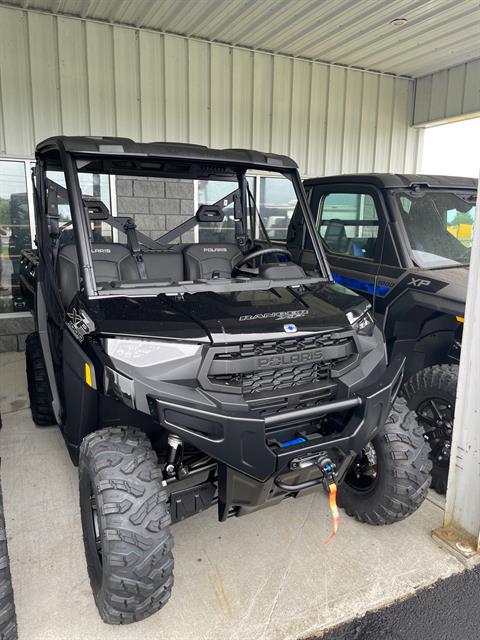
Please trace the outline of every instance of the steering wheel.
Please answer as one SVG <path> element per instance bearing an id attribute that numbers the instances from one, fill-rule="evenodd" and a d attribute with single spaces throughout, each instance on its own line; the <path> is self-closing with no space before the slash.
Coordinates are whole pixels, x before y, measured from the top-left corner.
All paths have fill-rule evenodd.
<path id="1" fill-rule="evenodd" d="M 245 265 L 248 262 L 259 257 L 270 254 L 275 253 L 280 253 L 286 255 L 290 259 L 292 259 L 292 256 L 289 250 L 279 247 L 269 247 L 267 248 L 254 250 L 244 255 L 237 263 L 232 270 L 232 276 L 235 277 L 240 271 L 241 267 Z"/>

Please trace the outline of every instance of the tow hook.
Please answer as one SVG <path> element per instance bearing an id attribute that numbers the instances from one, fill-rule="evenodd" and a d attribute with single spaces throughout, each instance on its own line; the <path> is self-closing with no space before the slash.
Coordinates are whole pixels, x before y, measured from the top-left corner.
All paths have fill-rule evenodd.
<path id="1" fill-rule="evenodd" d="M 182 463 L 183 455 L 183 442 L 181 438 L 171 433 L 168 437 L 168 454 L 167 463 L 165 467 L 165 472 L 168 478 L 172 478 L 177 477 L 177 479 L 181 479 L 189 473 Z"/>
<path id="2" fill-rule="evenodd" d="M 328 490 L 329 486 L 336 483 L 336 467 L 334 463 L 328 458 L 321 460 L 317 463 L 319 468 L 322 473 L 324 486 Z"/>
<path id="3" fill-rule="evenodd" d="M 323 475 L 323 483 L 329 495 L 329 504 L 332 516 L 333 525 L 332 530 L 328 539 L 324 541 L 324 544 L 328 544 L 335 536 L 338 530 L 339 522 L 339 513 L 336 498 L 337 494 L 336 475 L 336 468 L 334 463 L 329 459 L 327 458 L 318 463 L 318 465 Z"/>

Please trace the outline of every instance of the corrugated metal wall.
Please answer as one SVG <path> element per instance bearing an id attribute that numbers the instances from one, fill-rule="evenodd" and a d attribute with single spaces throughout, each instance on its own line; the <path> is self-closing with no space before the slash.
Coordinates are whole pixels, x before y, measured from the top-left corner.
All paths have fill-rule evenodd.
<path id="1" fill-rule="evenodd" d="M 54 134 L 122 135 L 141 140 L 167 140 L 200 143 L 218 147 L 241 146 L 289 154 L 296 159 L 305 175 L 314 175 L 356 171 L 415 171 L 421 132 L 408 126 L 412 112 L 413 80 L 358 71 L 153 32 L 2 7 L 0 11 L 0 155 L 31 156 L 36 141 Z"/>
<path id="2" fill-rule="evenodd" d="M 476 113 L 480 113 L 480 58 L 418 79 L 416 85 L 416 90 L 414 116 L 414 124 L 419 125 Z"/>

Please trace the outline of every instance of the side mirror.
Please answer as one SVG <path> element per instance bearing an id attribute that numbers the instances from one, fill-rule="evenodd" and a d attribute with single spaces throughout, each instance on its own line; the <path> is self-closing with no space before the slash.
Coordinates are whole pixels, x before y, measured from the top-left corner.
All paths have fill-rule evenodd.
<path id="1" fill-rule="evenodd" d="M 219 205 L 212 204 L 214 205 L 201 205 L 196 213 L 196 218 L 198 222 L 222 222 L 224 219 L 224 215 L 222 207 Z"/>
<path id="2" fill-rule="evenodd" d="M 109 219 L 110 214 L 105 204 L 100 200 L 94 197 L 87 196 L 83 196 L 84 208 L 87 214 L 90 221 L 104 221 Z"/>

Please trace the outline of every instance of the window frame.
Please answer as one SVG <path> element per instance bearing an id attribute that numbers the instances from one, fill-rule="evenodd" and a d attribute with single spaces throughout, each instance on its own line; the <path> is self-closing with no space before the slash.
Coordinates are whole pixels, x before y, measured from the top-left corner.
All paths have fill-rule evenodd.
<path id="1" fill-rule="evenodd" d="M 34 196 L 32 180 L 32 169 L 34 162 L 31 158 L 20 157 L 0 156 L 0 161 L 5 162 L 13 162 L 22 163 L 24 166 L 27 194 L 28 212 L 31 242 L 30 249 L 34 247 L 35 229 L 34 204 Z M 0 314 L 1 318 L 4 314 Z"/>
<path id="2" fill-rule="evenodd" d="M 402 260 L 401 264 L 406 268 L 429 269 L 439 269 L 446 268 L 442 266 L 426 267 L 421 265 L 414 255 L 411 243 L 400 208 L 397 198 L 399 194 L 406 193 L 409 189 L 401 188 L 391 189 L 388 193 L 390 208 L 394 213 L 395 228 L 397 235 L 397 241 L 394 245 L 399 247 L 402 254 Z M 469 194 L 476 193 L 474 189 L 463 188 L 453 189 L 454 193 Z M 427 188 L 426 192 L 430 191 L 433 193 L 451 193 L 451 190 L 444 188 L 435 189 Z M 476 216 L 475 220 L 480 219 L 480 212 L 475 202 L 472 206 L 476 211 Z M 460 266 L 468 266 L 468 264 Z"/>
<path id="3" fill-rule="evenodd" d="M 19 163 L 23 164 L 25 173 L 26 189 L 30 235 L 31 240 L 29 245 L 24 248 L 35 249 L 36 227 L 34 201 L 34 191 L 32 173 L 36 163 L 34 158 L 30 157 L 4 156 L 0 156 L 0 161 L 5 162 Z M 117 217 L 117 198 L 115 176 L 109 176 L 109 185 L 111 209 L 110 210 L 113 217 Z M 10 317 L 22 317 L 29 316 L 31 312 L 19 311 L 12 311 L 10 312 L 0 313 L 0 320 Z M 118 232 L 115 228 L 113 231 L 113 238 L 114 242 L 118 241 Z"/>
<path id="4" fill-rule="evenodd" d="M 32 163 L 34 163 L 31 157 L 4 156 L 0 156 L 0 161 L 4 162 L 19 163 L 23 164 L 25 178 L 29 225 L 30 237 L 30 243 L 27 248 L 33 249 L 35 245 L 35 231 L 36 227 L 35 223 L 34 202 L 34 196 L 32 178 Z M 31 315 L 29 311 L 7 311 L 5 312 L 0 312 L 0 321 L 14 318 L 28 317 Z"/>
<path id="5" fill-rule="evenodd" d="M 258 215 L 260 215 L 261 178 L 267 178 L 275 180 L 283 180 L 282 176 L 278 175 L 272 175 L 267 172 L 258 171 L 258 172 L 249 173 L 248 178 L 251 178 L 253 183 L 252 193 L 255 199 L 258 211 Z M 199 180 L 193 180 L 194 186 L 194 211 L 198 211 L 199 201 Z M 199 243 L 199 227 L 197 224 L 194 228 L 194 234 L 195 242 Z M 271 239 L 272 244 L 277 244 L 283 247 L 286 243 L 286 240 Z M 257 241 L 262 242 L 262 238 L 257 238 Z M 257 236 L 258 234 L 258 228 L 257 230 Z M 306 201 L 310 204 L 308 200 Z"/>
<path id="6" fill-rule="evenodd" d="M 354 185 L 352 184 L 333 183 L 331 184 L 325 184 L 311 185 L 309 191 L 313 192 L 310 199 L 310 205 L 315 218 L 316 229 L 326 252 L 332 256 L 371 264 L 381 263 L 386 229 L 385 212 L 384 206 L 378 190 L 368 185 L 359 183 Z M 327 196 L 334 194 L 343 194 L 368 195 L 372 197 L 378 221 L 378 232 L 376 240 L 374 257 L 355 256 L 350 254 L 333 251 L 326 243 L 320 232 L 324 202 Z"/>

